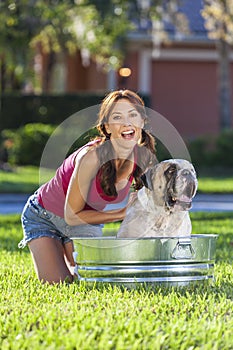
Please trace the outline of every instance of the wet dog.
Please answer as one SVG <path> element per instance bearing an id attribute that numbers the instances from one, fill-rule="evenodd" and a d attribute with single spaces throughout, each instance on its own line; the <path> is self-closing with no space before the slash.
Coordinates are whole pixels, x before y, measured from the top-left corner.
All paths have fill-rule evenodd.
<path id="1" fill-rule="evenodd" d="M 180 159 L 171 159 L 158 163 L 155 167 L 151 168 L 144 174 L 142 178 L 145 186 L 137 192 L 137 198 L 131 203 L 127 209 L 126 216 L 122 222 L 117 235 L 118 238 L 170 237 L 179 236 L 190 236 L 192 228 L 189 213 L 192 204 L 192 200 L 196 193 L 197 189 L 197 179 L 195 170 L 192 164 L 186 160 Z"/>

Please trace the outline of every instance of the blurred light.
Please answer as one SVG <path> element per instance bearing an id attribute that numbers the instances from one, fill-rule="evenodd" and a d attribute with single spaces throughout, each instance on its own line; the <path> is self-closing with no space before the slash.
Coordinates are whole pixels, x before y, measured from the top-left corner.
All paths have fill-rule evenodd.
<path id="1" fill-rule="evenodd" d="M 132 73 L 130 68 L 124 67 L 123 67 L 119 69 L 119 75 L 123 77 L 129 77 L 131 74 Z"/>
<path id="2" fill-rule="evenodd" d="M 118 62 L 118 58 L 115 56 L 111 56 L 109 59 L 110 64 L 112 65 L 116 65 Z"/>
<path id="3" fill-rule="evenodd" d="M 117 7 L 114 9 L 114 13 L 119 16 L 121 15 L 123 11 L 121 7 Z"/>

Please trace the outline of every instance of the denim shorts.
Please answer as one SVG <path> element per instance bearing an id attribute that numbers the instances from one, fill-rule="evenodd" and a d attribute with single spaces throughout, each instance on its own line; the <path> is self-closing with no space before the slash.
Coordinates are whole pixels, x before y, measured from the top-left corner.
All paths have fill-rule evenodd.
<path id="1" fill-rule="evenodd" d="M 23 210 L 21 218 L 22 226 L 24 234 L 24 238 L 19 242 L 18 247 L 23 249 L 31 240 L 43 237 L 47 237 L 54 238 L 60 241 L 64 244 L 72 241 L 72 238 L 79 237 L 102 237 L 102 225 L 90 225 L 88 224 L 75 226 L 71 226 L 66 223 L 64 219 L 43 208 L 38 202 L 36 191 L 32 196 L 30 196 Z"/>

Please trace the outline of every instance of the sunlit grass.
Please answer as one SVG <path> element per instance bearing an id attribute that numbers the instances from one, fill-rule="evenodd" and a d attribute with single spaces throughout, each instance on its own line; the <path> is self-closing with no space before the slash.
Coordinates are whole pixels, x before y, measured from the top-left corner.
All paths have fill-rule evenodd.
<path id="1" fill-rule="evenodd" d="M 40 169 L 36 167 L 30 166 L 23 167 L 19 167 L 13 168 L 13 172 L 6 172 L 0 171 L 0 193 L 31 193 L 35 191 L 38 187 L 40 185 L 50 179 L 54 173 L 54 170 L 44 169 Z M 200 175 L 198 178 L 198 191 L 202 193 L 233 193 L 233 173 L 231 177 L 229 174 L 226 176 L 221 175 L 217 176 L 211 175 L 213 176 Z"/>
<path id="2" fill-rule="evenodd" d="M 221 177 L 217 178 L 213 177 L 200 177 L 198 181 L 198 191 L 202 193 L 233 193 L 233 176 L 231 177 Z"/>
<path id="3" fill-rule="evenodd" d="M 167 349 L 178 350 L 226 350 L 233 349 L 232 331 L 233 327 L 233 213 L 191 213 L 193 228 L 193 233 L 210 233 L 219 234 L 217 242 L 217 256 L 215 270 L 215 283 L 211 285 L 201 285 L 197 287 L 171 288 L 156 287 L 153 289 L 140 287 L 134 290 L 130 290 L 110 285 L 89 287 L 82 283 L 64 284 L 52 286 L 38 282 L 36 278 L 30 254 L 27 248 L 19 250 L 17 245 L 22 235 L 19 215 L 10 215 L 0 216 L 0 344 L 0 349 L 67 350 L 81 349 L 86 350 L 163 350 Z M 111 231 L 118 228 L 116 224 L 109 226 Z"/>
<path id="4" fill-rule="evenodd" d="M 6 172 L 0 171 L 0 193 L 31 193 L 35 191 L 39 187 L 41 179 L 39 167 L 29 166 L 19 167 L 12 168 L 12 172 Z M 44 182 L 52 177 L 53 171 L 49 170 L 43 169 L 43 176 Z"/>

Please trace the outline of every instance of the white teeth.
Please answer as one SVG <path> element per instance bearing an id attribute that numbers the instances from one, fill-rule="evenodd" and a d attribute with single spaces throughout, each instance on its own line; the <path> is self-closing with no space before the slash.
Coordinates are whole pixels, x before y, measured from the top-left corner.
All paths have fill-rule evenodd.
<path id="1" fill-rule="evenodd" d="M 123 132 L 121 133 L 125 135 L 131 134 L 135 131 L 132 130 Z"/>

